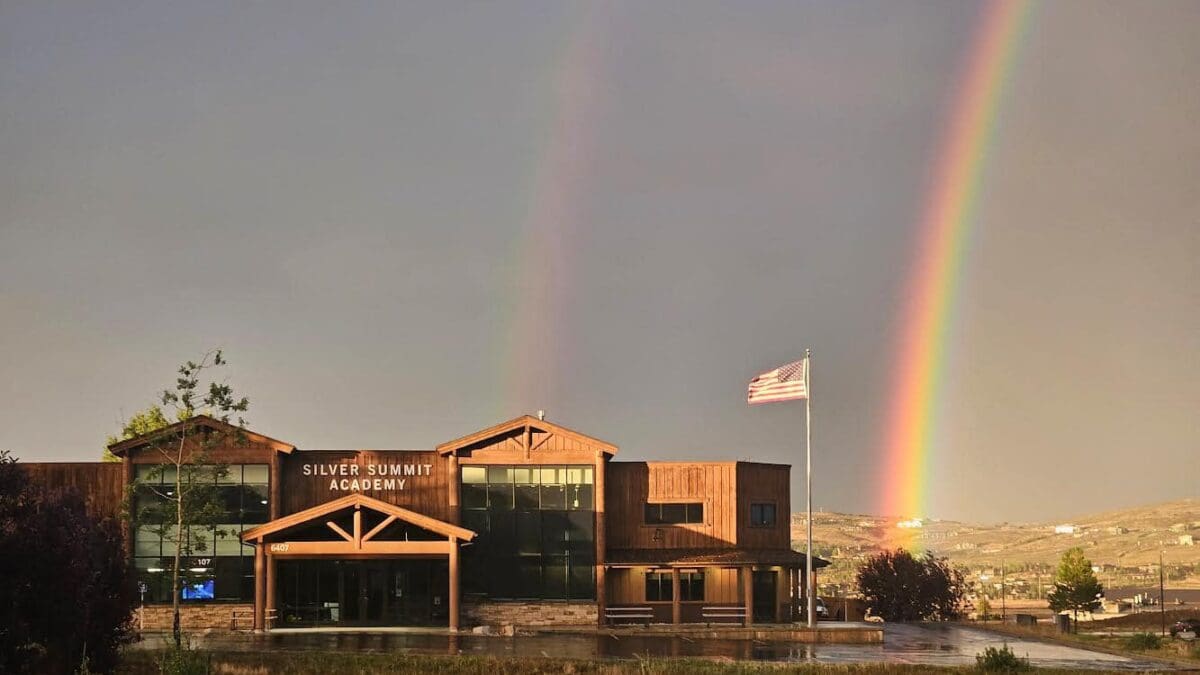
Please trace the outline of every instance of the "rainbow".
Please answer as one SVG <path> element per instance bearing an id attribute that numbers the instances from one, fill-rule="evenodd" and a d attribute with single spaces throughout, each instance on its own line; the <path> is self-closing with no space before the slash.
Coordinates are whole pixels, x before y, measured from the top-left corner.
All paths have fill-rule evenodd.
<path id="1" fill-rule="evenodd" d="M 1031 15 L 1032 0 L 991 0 L 984 5 L 951 111 L 951 116 L 934 169 L 918 235 L 916 254 L 901 314 L 898 357 L 892 373 L 891 396 L 883 442 L 885 457 L 879 514 L 893 516 L 918 517 L 926 515 L 927 481 L 932 457 L 940 393 L 944 383 L 948 333 L 953 324 L 963 260 L 975 220 L 987 162 L 996 133 L 1000 100 L 1012 73 L 1021 39 Z"/>
<path id="2" fill-rule="evenodd" d="M 595 152 L 595 134 L 600 105 L 604 21 L 593 11 L 584 10 L 573 19 L 573 26 L 564 39 L 564 49 L 551 72 L 548 126 L 543 127 L 527 191 L 529 197 L 519 235 L 513 240 L 510 303 L 504 310 L 504 354 L 498 360 L 502 368 L 497 416 L 504 417 L 552 406 L 562 384 L 561 370 L 570 357 L 564 350 L 575 341 L 565 335 L 575 260 L 586 203 L 586 189 Z"/>

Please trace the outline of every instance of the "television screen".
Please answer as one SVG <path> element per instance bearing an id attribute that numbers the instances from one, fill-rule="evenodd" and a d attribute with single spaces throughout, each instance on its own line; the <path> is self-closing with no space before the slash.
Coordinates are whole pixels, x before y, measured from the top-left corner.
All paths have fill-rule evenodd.
<path id="1" fill-rule="evenodd" d="M 182 591 L 182 599 L 187 600 L 210 600 L 214 598 L 214 581 L 211 579 L 202 581 L 186 584 Z"/>

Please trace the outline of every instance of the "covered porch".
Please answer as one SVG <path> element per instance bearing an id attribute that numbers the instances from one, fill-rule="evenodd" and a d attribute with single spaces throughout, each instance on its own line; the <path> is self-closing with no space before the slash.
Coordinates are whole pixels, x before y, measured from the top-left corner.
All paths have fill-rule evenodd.
<path id="1" fill-rule="evenodd" d="M 424 616 L 420 602 L 428 602 L 428 619 L 444 619 L 452 632 L 459 628 L 459 544 L 472 541 L 476 534 L 470 530 L 357 493 L 283 517 L 243 532 L 242 541 L 255 547 L 253 629 L 270 630 L 269 616 L 281 620 L 299 617 L 301 601 L 325 610 L 329 622 L 387 625 L 405 616 Z M 281 607 L 280 563 L 288 563 L 289 607 Z M 424 601 L 413 598 L 414 589 L 425 589 Z M 327 588 L 324 594 L 317 592 L 323 580 Z"/>
<path id="2" fill-rule="evenodd" d="M 691 549 L 618 549 L 609 551 L 605 575 L 607 605 L 600 608 L 601 619 L 610 624 L 628 622 L 681 624 L 690 623 L 720 624 L 788 623 L 803 620 L 802 598 L 806 597 L 805 574 L 806 557 L 802 553 L 786 550 Z M 829 565 L 826 561 L 814 558 L 814 570 Z"/>

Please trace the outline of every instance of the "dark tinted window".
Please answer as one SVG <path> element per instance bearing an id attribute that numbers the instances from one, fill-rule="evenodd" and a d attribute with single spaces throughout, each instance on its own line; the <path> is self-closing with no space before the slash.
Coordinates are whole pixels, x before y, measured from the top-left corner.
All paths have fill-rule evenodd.
<path id="1" fill-rule="evenodd" d="M 595 597 L 594 564 L 594 467 L 580 466 L 462 466 L 462 523 L 479 535 L 472 545 L 463 549 L 464 580 L 471 579 L 470 591 L 498 598 L 590 599 Z"/>
<path id="2" fill-rule="evenodd" d="M 646 575 L 645 597 L 647 602 L 662 601 L 671 601 L 673 598 L 672 587 L 672 578 L 670 572 L 648 572 Z"/>
<path id="3" fill-rule="evenodd" d="M 184 554 L 181 564 L 181 574 L 187 584 L 200 587 L 204 592 L 189 592 L 188 602 L 207 600 L 207 584 L 212 581 L 212 599 L 253 601 L 253 549 L 240 544 L 237 537 L 244 529 L 269 521 L 269 466 L 264 464 L 231 464 L 222 476 L 214 472 L 196 473 L 192 479 L 211 494 L 223 513 L 215 527 L 192 527 L 190 534 L 192 549 L 191 555 Z M 174 491 L 174 470 L 160 470 L 156 465 L 140 465 L 137 469 L 134 497 L 135 540 L 134 557 L 140 591 L 144 591 L 144 600 L 149 603 L 171 602 L 170 578 L 175 546 L 171 528 L 162 529 L 160 524 L 149 521 L 141 511 L 145 507 L 159 504 L 157 517 L 171 513 L 169 497 Z"/>
<path id="4" fill-rule="evenodd" d="M 662 503 L 660 504 L 645 504 L 645 524 L 681 524 L 704 523 L 703 508 L 703 503 Z"/>
<path id="5" fill-rule="evenodd" d="M 760 527 L 769 527 L 776 525 L 776 508 L 774 503 L 753 503 L 750 508 L 750 522 L 751 526 Z"/>
<path id="6" fill-rule="evenodd" d="M 680 576 L 681 600 L 688 601 L 704 601 L 704 574 L 701 570 L 692 572 L 681 572 Z"/>

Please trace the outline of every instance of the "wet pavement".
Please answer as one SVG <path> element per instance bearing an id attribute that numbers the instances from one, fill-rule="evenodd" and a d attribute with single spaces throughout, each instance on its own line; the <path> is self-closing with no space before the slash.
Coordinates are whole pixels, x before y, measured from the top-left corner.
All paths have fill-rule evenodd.
<path id="1" fill-rule="evenodd" d="M 422 632 L 299 632 L 258 635 L 213 634 L 197 637 L 196 647 L 229 651 L 312 651 L 399 652 L 429 654 L 463 654 L 590 659 L 625 659 L 653 657 L 688 657 L 839 664 L 873 662 L 945 666 L 974 665 L 976 655 L 987 647 L 1008 644 L 1014 653 L 1041 667 L 1140 671 L 1172 668 L 1159 662 L 1137 660 L 1060 645 L 1000 636 L 989 632 L 960 626 L 887 624 L 884 644 L 801 644 L 793 643 L 630 635 L 610 636 L 563 634 L 504 637 L 467 634 L 453 635 Z M 153 640 L 140 645 L 153 648 Z"/>

